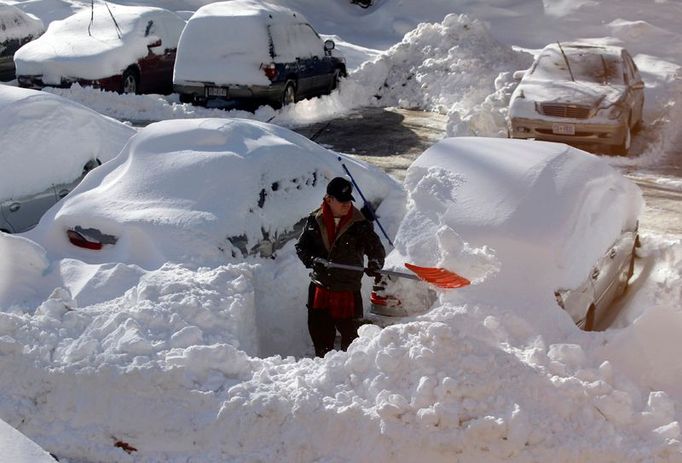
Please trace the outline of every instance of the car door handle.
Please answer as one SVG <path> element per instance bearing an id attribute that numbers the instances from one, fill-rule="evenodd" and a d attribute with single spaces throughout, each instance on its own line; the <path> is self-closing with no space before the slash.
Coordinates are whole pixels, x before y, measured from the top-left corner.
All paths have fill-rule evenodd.
<path id="1" fill-rule="evenodd" d="M 597 279 L 600 273 L 601 272 L 597 269 L 594 269 L 591 275 L 592 279 Z"/>
<path id="2" fill-rule="evenodd" d="M 14 212 L 18 211 L 21 207 L 21 204 L 17 202 L 10 204 L 9 207 L 10 212 Z"/>
<path id="3" fill-rule="evenodd" d="M 69 190 L 65 189 L 63 189 L 58 192 L 58 197 L 61 199 L 65 197 L 69 192 Z"/>
<path id="4" fill-rule="evenodd" d="M 617 253 L 615 249 L 613 248 L 612 248 L 609 253 L 609 257 L 612 259 L 616 257 Z"/>

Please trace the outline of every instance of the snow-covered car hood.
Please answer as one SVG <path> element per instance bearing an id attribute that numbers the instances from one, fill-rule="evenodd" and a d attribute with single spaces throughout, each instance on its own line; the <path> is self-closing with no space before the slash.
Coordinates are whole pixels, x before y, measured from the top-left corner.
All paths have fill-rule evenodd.
<path id="1" fill-rule="evenodd" d="M 62 77 L 94 80 L 121 74 L 127 67 L 149 54 L 148 45 L 160 38 L 157 34 L 145 37 L 142 31 L 149 20 L 165 10 L 159 8 L 124 6 L 111 4 L 110 8 L 120 29 L 119 33 L 106 7 L 98 4 L 94 9 L 92 24 L 90 9 L 85 9 L 63 20 L 52 22 L 42 36 L 19 49 L 15 55 L 16 75 L 42 75 L 45 84 L 59 84 Z M 164 47 L 174 48 L 178 37 L 173 44 L 163 44 Z"/>
<path id="2" fill-rule="evenodd" d="M 623 97 L 625 90 L 624 85 L 606 85 L 581 81 L 551 81 L 532 79 L 524 79 L 514 92 L 513 99 L 524 98 L 529 101 L 541 103 L 551 103 L 572 104 L 597 108 L 604 108 L 612 105 Z"/>
<path id="3" fill-rule="evenodd" d="M 403 196 L 401 185 L 378 168 L 330 151 L 287 129 L 264 123 L 238 119 L 196 119 L 192 120 L 170 120 L 153 124 L 141 130 L 115 160 L 95 170 L 61 203 L 49 211 L 30 236 L 46 248 L 49 253 L 59 256 L 74 256 L 87 262 L 117 262 L 134 263 L 147 268 L 169 262 L 223 263 L 243 258 L 231 237 L 241 237 L 249 250 L 265 238 L 271 239 L 292 230 L 295 225 L 320 205 L 330 178 L 345 175 L 339 157 L 354 175 L 368 200 L 377 203 L 391 195 Z M 65 230 L 76 226 L 95 229 L 118 238 L 116 244 L 95 252 L 74 247 L 67 240 Z"/>
<path id="4" fill-rule="evenodd" d="M 65 98 L 49 93 L 3 85 L 0 86 L 0 157 L 0 200 L 17 197 L 42 191 L 51 185 L 73 181 L 82 173 L 84 164 L 94 157 L 103 162 L 109 161 L 118 154 L 136 130 L 130 127 Z"/>

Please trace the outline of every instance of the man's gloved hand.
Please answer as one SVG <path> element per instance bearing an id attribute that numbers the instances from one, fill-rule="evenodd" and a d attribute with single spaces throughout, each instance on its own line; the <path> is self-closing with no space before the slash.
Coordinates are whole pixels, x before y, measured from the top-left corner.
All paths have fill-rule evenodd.
<path id="1" fill-rule="evenodd" d="M 322 273 L 326 271 L 328 267 L 328 263 L 329 263 L 326 259 L 319 257 L 317 257 L 313 259 L 313 270 L 318 273 Z"/>
<path id="2" fill-rule="evenodd" d="M 372 221 L 376 220 L 376 215 L 374 210 L 371 204 L 367 202 L 365 202 L 363 206 L 360 210 L 361 212 L 368 221 Z"/>
<path id="3" fill-rule="evenodd" d="M 367 264 L 366 268 L 365 269 L 365 274 L 366 274 L 371 277 L 376 277 L 380 275 L 379 272 L 381 270 L 381 266 L 379 262 L 377 260 L 371 259 L 370 259 Z"/>

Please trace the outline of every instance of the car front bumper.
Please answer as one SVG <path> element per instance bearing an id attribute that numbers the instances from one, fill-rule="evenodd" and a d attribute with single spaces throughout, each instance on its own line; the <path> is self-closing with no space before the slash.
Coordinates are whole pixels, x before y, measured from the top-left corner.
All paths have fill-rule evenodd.
<path id="1" fill-rule="evenodd" d="M 593 123 L 577 120 L 538 120 L 523 118 L 512 118 L 509 125 L 509 138 L 532 139 L 582 145 L 596 145 L 617 146 L 623 144 L 626 137 L 626 128 L 627 124 L 623 121 L 615 121 L 611 124 L 601 123 Z M 564 133 L 572 130 L 573 134 Z"/>

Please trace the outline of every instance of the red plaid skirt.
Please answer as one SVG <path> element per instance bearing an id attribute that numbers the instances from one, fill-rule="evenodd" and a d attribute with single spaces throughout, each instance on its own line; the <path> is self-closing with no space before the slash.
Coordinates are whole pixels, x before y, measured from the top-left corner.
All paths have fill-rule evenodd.
<path id="1" fill-rule="evenodd" d="M 315 285 L 315 290 L 312 307 L 314 309 L 327 309 L 333 319 L 340 319 L 353 318 L 355 311 L 355 293 L 352 291 L 331 291 Z"/>

